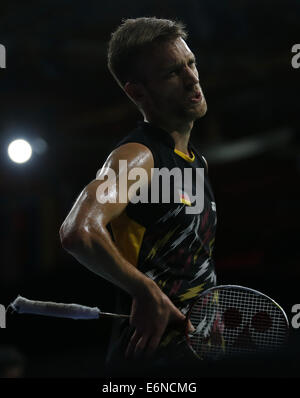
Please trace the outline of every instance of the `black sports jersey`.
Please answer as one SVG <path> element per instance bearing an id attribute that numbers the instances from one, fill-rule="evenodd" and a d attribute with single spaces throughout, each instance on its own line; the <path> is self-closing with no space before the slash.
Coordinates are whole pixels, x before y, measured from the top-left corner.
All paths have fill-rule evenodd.
<path id="1" fill-rule="evenodd" d="M 155 169 L 179 170 L 183 177 L 186 169 L 190 169 L 192 177 L 191 191 L 187 192 L 185 184 L 175 178 L 170 178 L 170 203 L 164 203 L 160 194 L 159 203 L 151 203 L 151 182 L 148 192 L 149 203 L 133 203 L 129 202 L 124 213 L 110 224 L 111 233 L 115 243 L 124 257 L 150 278 L 154 280 L 178 308 L 185 312 L 190 302 L 194 300 L 202 291 L 216 285 L 216 277 L 212 254 L 214 245 L 217 220 L 215 200 L 208 177 L 206 163 L 203 157 L 199 155 L 193 146 L 189 144 L 190 157 L 175 149 L 175 144 L 172 136 L 163 130 L 145 122 L 138 122 L 138 127 L 119 143 L 117 147 L 130 142 L 140 143 L 149 148 L 153 156 Z M 191 199 L 197 192 L 196 180 L 199 175 L 196 169 L 204 169 L 204 203 L 202 211 L 190 214 L 186 211 L 187 207 L 191 208 L 196 205 Z M 131 297 L 120 290 L 118 313 L 130 313 L 131 303 Z M 159 179 L 159 193 L 164 186 L 163 181 Z"/>

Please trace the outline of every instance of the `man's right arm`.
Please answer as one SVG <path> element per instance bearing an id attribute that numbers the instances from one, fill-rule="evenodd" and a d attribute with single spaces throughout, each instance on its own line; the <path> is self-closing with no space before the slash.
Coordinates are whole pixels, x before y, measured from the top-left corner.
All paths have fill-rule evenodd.
<path id="1" fill-rule="evenodd" d="M 129 294 L 133 300 L 130 322 L 136 328 L 128 347 L 127 354 L 139 353 L 147 348 L 147 352 L 151 353 L 156 349 L 168 323 L 172 321 L 184 321 L 184 317 L 168 298 L 151 279 L 146 276 L 124 258 L 111 238 L 107 225 L 124 211 L 129 201 L 121 203 L 118 201 L 119 193 L 119 181 L 120 175 L 127 179 L 127 175 L 122 174 L 123 170 L 119 170 L 119 160 L 127 160 L 127 172 L 136 167 L 144 168 L 150 182 L 151 178 L 151 170 L 154 166 L 153 158 L 149 149 L 140 144 L 130 143 L 118 148 L 110 155 L 97 178 L 104 172 L 107 167 L 114 171 L 116 176 L 115 182 L 110 185 L 108 193 L 112 198 L 116 198 L 116 202 L 101 203 L 101 193 L 98 189 L 103 182 L 97 179 L 88 184 L 78 198 L 60 229 L 61 240 L 63 247 L 81 263 L 93 272 L 118 286 Z M 127 193 L 130 187 L 135 181 L 127 181 Z"/>

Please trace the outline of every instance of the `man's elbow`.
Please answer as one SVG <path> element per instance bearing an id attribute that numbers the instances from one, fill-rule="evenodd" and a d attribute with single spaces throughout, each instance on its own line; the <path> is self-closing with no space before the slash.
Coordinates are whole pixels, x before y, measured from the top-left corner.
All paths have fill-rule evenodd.
<path id="1" fill-rule="evenodd" d="M 103 229 L 99 227 L 97 234 L 91 226 L 80 226 L 72 225 L 71 227 L 65 222 L 60 228 L 59 232 L 61 244 L 64 249 L 68 252 L 73 255 L 80 255 L 84 253 L 92 248 L 96 241 L 98 242 L 99 236 L 101 236 L 101 231 Z"/>
<path id="2" fill-rule="evenodd" d="M 83 240 L 83 231 L 77 228 L 68 228 L 65 223 L 63 223 L 59 230 L 60 240 L 61 244 L 63 248 L 64 249 L 69 252 L 72 253 L 77 250 Z"/>

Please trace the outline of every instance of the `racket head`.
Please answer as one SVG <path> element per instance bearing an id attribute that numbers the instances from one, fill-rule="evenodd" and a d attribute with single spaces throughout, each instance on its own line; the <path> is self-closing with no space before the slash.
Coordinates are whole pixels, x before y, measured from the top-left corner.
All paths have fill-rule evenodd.
<path id="1" fill-rule="evenodd" d="M 248 355 L 255 353 L 269 353 L 282 348 L 287 344 L 289 325 L 287 316 L 281 306 L 268 296 L 254 289 L 237 285 L 220 285 L 211 288 L 202 293 L 192 305 L 187 313 L 187 317 L 196 329 L 191 335 L 186 329 L 186 337 L 191 349 L 198 358 L 212 360 L 235 356 Z"/>

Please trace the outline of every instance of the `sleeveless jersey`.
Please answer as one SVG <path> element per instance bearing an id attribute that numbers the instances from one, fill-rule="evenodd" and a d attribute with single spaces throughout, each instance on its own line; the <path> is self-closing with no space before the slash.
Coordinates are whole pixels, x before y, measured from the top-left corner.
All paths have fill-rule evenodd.
<path id="1" fill-rule="evenodd" d="M 148 192 L 149 203 L 129 203 L 122 215 L 109 224 L 110 229 L 114 242 L 124 257 L 150 278 L 155 281 L 162 290 L 184 314 L 189 305 L 200 293 L 216 284 L 215 268 L 212 254 L 214 245 L 217 220 L 215 199 L 211 187 L 207 172 L 207 165 L 204 158 L 198 154 L 193 145 L 189 144 L 190 157 L 176 150 L 172 136 L 165 131 L 146 122 L 140 121 L 135 129 L 117 145 L 117 147 L 130 142 L 143 144 L 152 152 L 155 169 L 177 170 L 180 176 L 184 176 L 185 169 L 190 169 L 192 180 L 192 189 L 189 193 L 185 188 L 185 184 L 175 178 L 170 178 L 170 203 L 163 203 L 161 192 L 166 187 L 161 178 L 159 184 L 159 203 L 151 203 L 151 183 Z M 197 194 L 196 180 L 198 175 L 197 169 L 204 169 L 203 197 L 204 201 L 202 212 L 188 213 L 186 209 L 195 206 L 195 201 L 191 203 L 191 198 Z M 120 289 L 119 312 L 130 313 L 131 298 Z"/>

